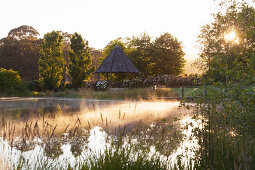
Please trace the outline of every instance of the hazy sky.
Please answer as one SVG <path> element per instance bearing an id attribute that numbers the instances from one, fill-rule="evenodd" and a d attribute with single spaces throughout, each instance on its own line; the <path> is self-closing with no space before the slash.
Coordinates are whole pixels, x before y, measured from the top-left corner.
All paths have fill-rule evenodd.
<path id="1" fill-rule="evenodd" d="M 33 26 L 42 35 L 53 30 L 60 30 L 71 33 L 77 32 L 81 34 L 85 39 L 89 41 L 89 45 L 97 49 L 101 49 L 105 47 L 109 41 L 119 37 L 125 37 L 135 35 L 139 35 L 146 31 L 150 35 L 155 37 L 165 32 L 169 32 L 183 42 L 184 50 L 187 55 L 186 58 L 196 55 L 195 44 L 201 26 L 211 22 L 212 18 L 211 13 L 217 11 L 217 3 L 212 0 L 124 0 L 39 0 L 0 0 L 0 13 L 1 19 L 0 34 L 0 38 L 6 37 L 9 31 L 14 28 L 24 25 Z"/>

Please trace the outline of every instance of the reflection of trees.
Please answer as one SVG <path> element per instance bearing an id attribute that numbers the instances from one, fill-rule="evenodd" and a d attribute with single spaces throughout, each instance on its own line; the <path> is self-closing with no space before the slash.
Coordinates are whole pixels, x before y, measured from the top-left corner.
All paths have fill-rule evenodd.
<path id="1" fill-rule="evenodd" d="M 60 105 L 59 103 L 54 106 L 52 106 L 44 107 L 43 110 L 44 115 L 47 114 L 48 114 L 48 117 L 53 118 L 54 118 L 59 115 L 63 115 L 61 114 L 63 113 Z"/>
<path id="2" fill-rule="evenodd" d="M 0 107 L 0 117 L 5 117 L 6 121 L 13 120 L 28 121 L 33 118 L 40 118 L 44 117 L 55 118 L 61 115 L 66 114 L 79 113 L 80 111 L 80 105 L 79 101 L 74 103 L 69 101 L 67 102 L 59 101 L 55 102 L 48 100 L 50 101 L 46 101 L 26 102 L 28 101 L 23 102 L 19 101 L 10 103 L 10 107 L 8 102 L 7 104 L 6 102 L 6 107 Z"/>

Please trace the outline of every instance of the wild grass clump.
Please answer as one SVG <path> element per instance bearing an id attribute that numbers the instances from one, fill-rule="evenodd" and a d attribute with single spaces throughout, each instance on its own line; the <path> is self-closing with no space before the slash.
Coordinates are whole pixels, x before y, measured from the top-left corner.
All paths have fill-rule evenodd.
<path id="1" fill-rule="evenodd" d="M 71 124 L 68 124 L 59 136 L 57 133 L 57 125 L 50 124 L 47 120 L 43 118 L 43 122 L 39 121 L 33 122 L 26 122 L 22 130 L 20 141 L 14 138 L 15 126 L 13 129 L 11 125 L 4 120 L 2 120 L 2 124 L 6 127 L 6 138 L 11 142 L 10 146 L 15 148 L 24 153 L 33 149 L 37 145 L 39 145 L 44 156 L 40 155 L 36 158 L 32 161 L 25 157 L 21 154 L 18 162 L 11 165 L 16 169 L 79 169 L 147 169 L 169 169 L 170 165 L 168 159 L 174 148 L 178 147 L 178 141 L 181 140 L 179 132 L 171 132 L 176 135 L 171 135 L 168 128 L 163 126 L 169 120 L 163 119 L 161 124 L 156 122 L 153 126 L 143 126 L 141 122 L 131 131 L 125 127 L 120 127 L 116 129 L 114 135 L 107 135 L 105 145 L 103 150 L 96 151 L 89 148 L 86 144 L 88 141 L 89 136 L 95 133 L 92 131 L 88 131 L 89 134 L 85 135 L 81 127 L 83 125 L 78 116 L 77 120 Z M 80 160 L 72 163 L 68 160 L 59 163 L 59 157 L 65 152 L 61 149 L 63 144 L 67 144 L 71 146 L 70 150 L 75 159 Z M 33 139 L 37 139 L 40 138 L 42 142 L 37 142 Z M 89 129 L 92 127 L 88 121 Z"/>
<path id="2" fill-rule="evenodd" d="M 251 86 L 243 83 L 237 83 L 233 84 L 217 84 L 209 87 L 207 96 L 196 100 L 199 111 L 203 116 L 204 124 L 202 129 L 197 129 L 196 133 L 199 139 L 200 148 L 197 152 L 195 167 L 197 169 L 255 169 L 255 134 L 254 130 L 255 126 L 255 109 L 254 105 L 255 101 L 255 93 Z"/>
<path id="3" fill-rule="evenodd" d="M 111 145 L 110 147 L 106 148 L 106 150 L 98 157 L 97 155 L 93 155 L 86 161 L 80 163 L 77 167 L 73 168 L 72 169 L 70 165 L 68 169 L 99 170 L 119 170 L 123 169 L 127 170 L 138 169 L 145 170 L 152 169 L 154 170 L 167 169 L 167 165 L 166 161 L 163 161 L 158 155 L 154 154 L 149 156 L 149 150 L 144 149 L 142 150 L 136 150 L 140 148 L 138 148 L 133 145 L 134 146 L 126 146 L 122 147 L 118 145 Z"/>

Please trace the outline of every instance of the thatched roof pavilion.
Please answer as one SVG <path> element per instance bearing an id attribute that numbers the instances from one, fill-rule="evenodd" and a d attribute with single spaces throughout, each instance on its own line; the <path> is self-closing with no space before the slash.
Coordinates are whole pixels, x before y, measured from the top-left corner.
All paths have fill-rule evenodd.
<path id="1" fill-rule="evenodd" d="M 97 69 L 95 73 L 139 73 L 138 69 L 134 66 L 134 65 L 128 58 L 121 48 L 119 46 L 115 46 L 111 53 L 105 58 L 103 62 L 98 69 Z"/>
<path id="2" fill-rule="evenodd" d="M 110 73 L 111 76 L 113 72 L 114 73 L 126 73 L 127 77 L 128 75 L 128 73 L 139 73 L 139 71 L 129 59 L 127 56 L 119 46 L 115 46 L 111 53 L 105 58 L 103 62 L 96 71 L 97 72 L 94 72 L 98 74 L 98 79 L 100 79 L 99 74 L 101 73 Z"/>

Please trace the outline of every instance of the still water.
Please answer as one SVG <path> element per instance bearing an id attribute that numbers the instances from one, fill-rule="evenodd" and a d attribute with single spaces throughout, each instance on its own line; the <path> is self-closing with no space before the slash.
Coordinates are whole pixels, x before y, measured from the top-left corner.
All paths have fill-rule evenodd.
<path id="1" fill-rule="evenodd" d="M 143 135 L 142 141 L 149 138 L 152 142 L 148 142 L 151 153 L 159 152 L 162 156 L 167 155 L 162 148 L 162 152 L 153 145 L 153 142 L 159 135 L 164 133 L 164 141 L 172 148 L 169 160 L 171 164 L 176 163 L 178 155 L 183 154 L 188 155 L 188 158 L 194 156 L 194 152 L 198 147 L 197 140 L 192 134 L 192 130 L 201 126 L 201 122 L 191 119 L 193 111 L 183 108 L 179 108 L 179 102 L 159 101 L 130 101 L 108 100 L 75 99 L 63 98 L 1 98 L 0 103 L 0 168 L 5 169 L 12 167 L 16 167 L 21 160 L 31 167 L 35 167 L 46 162 L 53 167 L 64 168 L 69 164 L 73 166 L 87 159 L 90 154 L 103 152 L 106 147 L 110 145 L 116 136 L 123 132 L 124 136 L 129 135 L 137 142 L 143 142 L 136 139 Z M 180 128 L 182 138 L 177 141 L 172 140 Z M 184 160 L 184 164 L 189 163 Z"/>

